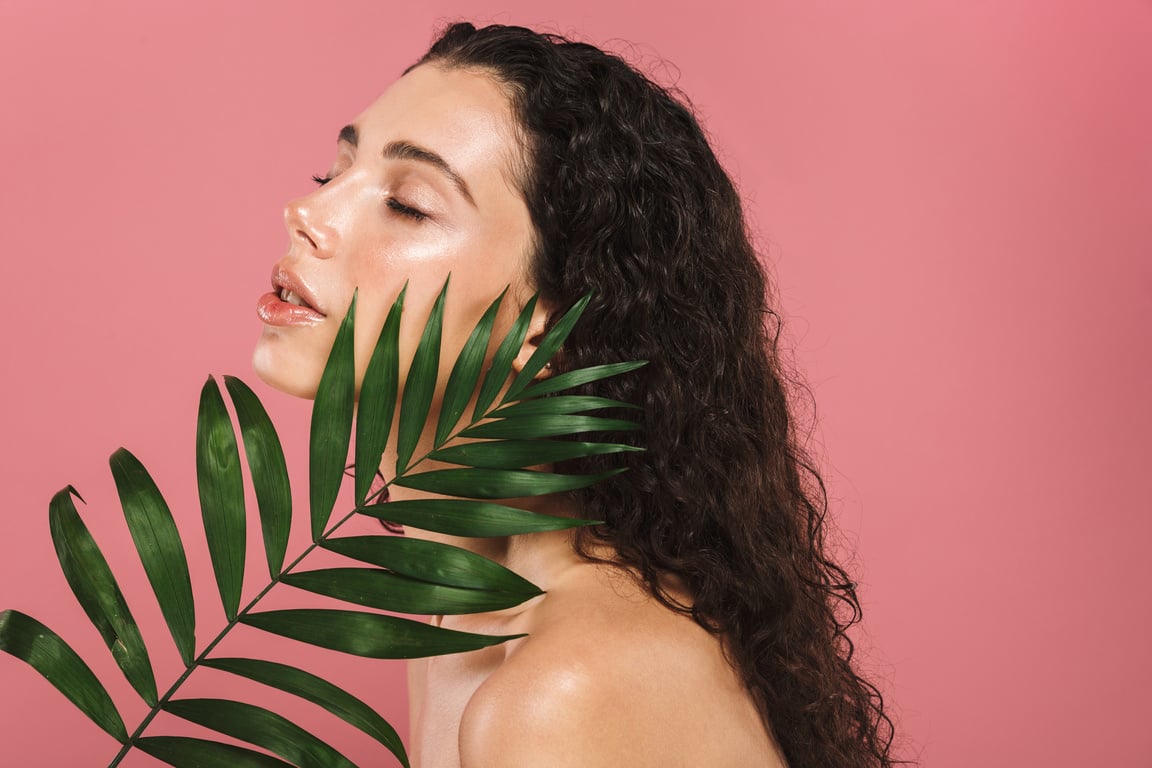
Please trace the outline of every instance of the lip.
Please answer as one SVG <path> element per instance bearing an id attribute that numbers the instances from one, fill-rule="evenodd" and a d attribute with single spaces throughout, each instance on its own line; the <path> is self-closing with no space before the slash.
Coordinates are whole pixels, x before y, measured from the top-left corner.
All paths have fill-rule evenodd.
<path id="1" fill-rule="evenodd" d="M 323 321 L 326 315 L 316 298 L 315 294 L 297 274 L 278 264 L 273 269 L 271 281 L 273 290 L 261 296 L 257 303 L 257 313 L 264 323 L 276 326 L 310 325 Z M 309 306 L 301 306 L 282 301 L 279 296 L 282 289 L 290 290 L 300 296 Z"/>

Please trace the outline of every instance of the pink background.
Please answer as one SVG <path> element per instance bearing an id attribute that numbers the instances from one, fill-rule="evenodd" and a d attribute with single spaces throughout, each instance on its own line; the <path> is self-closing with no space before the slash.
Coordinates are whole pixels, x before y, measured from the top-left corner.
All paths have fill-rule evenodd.
<path id="1" fill-rule="evenodd" d="M 151 468 L 187 533 L 205 639 L 223 620 L 196 523 L 193 441 L 197 392 L 207 373 L 237 373 L 255 386 L 283 431 L 296 474 L 304 467 L 307 405 L 259 386 L 248 362 L 258 326 L 253 306 L 286 242 L 279 208 L 329 165 L 335 132 L 422 51 L 438 21 L 462 17 L 541 25 L 625 50 L 690 94 L 744 193 L 759 239 L 778 277 L 789 338 L 814 394 L 819 421 L 813 435 L 865 603 L 863 652 L 899 723 L 900 754 L 929 766 L 1152 765 L 1149 541 L 1152 488 L 1152 407 L 1147 393 L 1152 364 L 1152 4 L 1135 0 L 801 3 L 716 1 L 682 11 L 672 4 L 522 0 L 402 3 L 185 3 L 0 1 L 0 233 L 4 311 L 0 478 L 0 605 L 29 611 L 71 640 L 109 684 L 132 724 L 142 711 L 59 576 L 46 527 L 50 494 L 72 482 L 91 503 L 81 511 L 115 565 L 154 652 L 162 684 L 176 674 L 176 659 L 121 520 L 105 457 L 127 445 Z M 26 766 L 105 765 L 115 745 L 23 664 L 0 657 L 0 764 Z M 405 728 L 401 664 L 319 662 Z M 318 730 L 365 764 L 383 765 L 366 739 L 320 715 Z M 272 644 L 283 659 L 301 652 L 252 633 L 237 638 L 230 653 Z M 210 696 L 224 680 L 204 672 L 191 692 Z M 124 765 L 153 765 L 139 754 Z"/>

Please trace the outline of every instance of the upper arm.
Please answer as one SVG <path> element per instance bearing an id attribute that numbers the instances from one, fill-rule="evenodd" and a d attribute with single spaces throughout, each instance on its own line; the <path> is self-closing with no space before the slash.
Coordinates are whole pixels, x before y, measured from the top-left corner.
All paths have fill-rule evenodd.
<path id="1" fill-rule="evenodd" d="M 643 765 L 642 739 L 628 739 L 629 732 L 636 737 L 637 719 L 644 715 L 628 708 L 627 702 L 622 701 L 614 682 L 581 665 L 573 665 L 563 668 L 551 667 L 532 670 L 517 670 L 515 674 L 488 680 L 469 704 L 461 724 L 460 751 L 462 768 L 537 768 L 544 765 L 554 768 L 601 768 Z"/>
<path id="2" fill-rule="evenodd" d="M 770 736 L 741 677 L 723 653 L 718 639 L 693 621 L 653 603 L 613 602 L 610 594 L 588 610 L 571 609 L 551 622 L 539 621 L 540 627 L 484 681 L 471 697 L 460 722 L 458 747 L 462 768 L 666 768 L 677 765 L 780 766 Z"/>

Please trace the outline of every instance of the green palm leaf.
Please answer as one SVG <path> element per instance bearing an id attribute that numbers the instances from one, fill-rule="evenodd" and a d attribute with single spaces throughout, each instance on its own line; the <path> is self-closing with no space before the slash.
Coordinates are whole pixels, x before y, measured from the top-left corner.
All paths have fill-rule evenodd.
<path id="1" fill-rule="evenodd" d="M 0 611 L 0 649 L 30 665 L 70 700 L 95 723 L 120 742 L 126 742 L 128 735 L 122 720 L 112 700 L 103 686 L 82 659 L 56 633 L 35 619 L 15 610 Z"/>
<path id="2" fill-rule="evenodd" d="M 514 572 L 484 557 L 457 546 L 414 538 L 394 536 L 356 536 L 328 539 L 322 546 L 327 549 L 353 559 L 380 566 L 409 577 L 438 584 L 473 589 L 520 593 L 530 596 L 543 594 L 536 586 Z"/>
<path id="3" fill-rule="evenodd" d="M 361 700 L 317 676 L 291 666 L 268 661 L 238 658 L 205 659 L 205 666 L 242 676 L 300 697 L 320 706 L 377 740 L 397 757 L 405 767 L 409 762 L 402 741 L 391 725 Z"/>
<path id="4" fill-rule="evenodd" d="M 475 422 L 485 414 L 510 375 L 512 363 L 524 342 L 538 298 L 534 295 L 526 304 L 498 348 L 481 387 L 471 420 Z"/>
<path id="5" fill-rule="evenodd" d="M 203 698 L 168 701 L 163 707 L 164 711 L 216 731 L 265 748 L 300 768 L 356 768 L 355 764 L 329 745 L 285 718 L 264 708 L 236 701 Z"/>
<path id="6" fill-rule="evenodd" d="M 515 379 L 502 400 L 502 404 L 516 400 L 559 349 L 570 333 L 589 302 L 592 295 L 586 294 L 571 307 L 545 336 Z"/>
<path id="7" fill-rule="evenodd" d="M 179 534 L 166 502 L 145 468 L 128 450 L 122 448 L 111 455 L 110 465 L 127 523 L 141 561 L 179 653 L 186 666 L 191 665 L 195 651 L 195 612 L 187 561 Z"/>
<path id="8" fill-rule="evenodd" d="M 568 371 L 531 384 L 520 393 L 520 400 L 532 399 L 626 373 L 640 368 L 647 365 L 647 361 L 625 362 L 606 364 Z"/>
<path id="9" fill-rule="evenodd" d="M 534 400 L 525 400 L 504 406 L 490 414 L 495 418 L 505 418 L 568 414 L 611 408 L 637 409 L 637 407 L 628 403 L 607 398 L 591 396 L 566 395 Z"/>
<path id="10" fill-rule="evenodd" d="M 628 420 L 589 416 L 561 414 L 547 414 L 495 420 L 481 423 L 461 431 L 460 436 L 467 437 L 498 439 L 530 439 L 591 432 L 622 431 L 630 431 L 638 429 L 637 423 Z"/>
<path id="11" fill-rule="evenodd" d="M 81 498 L 71 485 L 54 495 L 49 507 L 50 528 L 60 566 L 78 601 L 99 633 L 129 682 L 150 706 L 157 703 L 156 684 L 147 650 L 127 603 L 107 562 L 79 515 L 71 497 Z"/>
<path id="12" fill-rule="evenodd" d="M 314 541 L 321 537 L 331 515 L 343 476 L 349 447 L 355 399 L 354 341 L 353 326 L 357 297 L 356 292 L 340 326 L 320 380 L 313 408 L 310 435 L 310 510 L 311 532 Z"/>
<path id="13" fill-rule="evenodd" d="M 439 446 L 445 442 L 467 407 L 467 403 L 474 393 L 487 350 L 496 316 L 507 290 L 507 288 L 489 307 L 470 335 L 459 355 L 448 380 L 443 398 L 433 446 Z"/>
<path id="14" fill-rule="evenodd" d="M 294 768 L 291 764 L 269 755 L 238 746 L 189 737 L 159 736 L 138 738 L 135 743 L 140 750 L 177 768 Z"/>
<path id="15" fill-rule="evenodd" d="M 489 502 L 466 500 L 417 499 L 391 502 L 358 508 L 359 513 L 379 518 L 386 521 L 449 535 L 471 537 L 497 537 L 564 529 L 599 524 L 595 521 L 533 513 L 522 509 Z"/>
<path id="16" fill-rule="evenodd" d="M 243 480 L 236 437 L 217 382 L 210 376 L 201 391 L 196 440 L 196 456 L 198 487 L 205 533 L 215 576 L 226 618 L 231 622 L 238 612 L 244 578 L 246 522 Z"/>
<path id="17" fill-rule="evenodd" d="M 407 283 L 389 310 L 363 379 L 356 418 L 355 469 L 355 499 L 357 505 L 363 505 L 378 470 L 391 428 L 397 397 L 399 373 L 399 329 Z"/>
<path id="18" fill-rule="evenodd" d="M 443 462 L 479 468 L 511 469 L 548 464 L 595 455 L 642 451 L 644 449 L 623 444 L 543 440 L 493 440 L 488 441 L 464 443 L 433 451 L 428 458 Z"/>
<path id="19" fill-rule="evenodd" d="M 311 592 L 366 607 L 411 614 L 437 615 L 477 613 L 511 608 L 524 602 L 534 596 L 520 592 L 508 592 L 450 586 L 423 581 L 376 568 L 333 568 L 307 571 L 284 575 L 283 583 Z"/>
<path id="20" fill-rule="evenodd" d="M 31 665 L 124 746 L 109 767 L 115 768 L 133 747 L 177 767 L 352 766 L 344 756 L 297 725 L 260 706 L 218 699 L 171 699 L 187 677 L 200 664 L 244 676 L 314 702 L 372 736 L 407 765 L 404 748 L 392 727 L 365 703 L 312 673 L 267 660 L 205 658 L 237 623 L 310 644 L 370 658 L 412 658 L 472 651 L 524 636 L 463 633 L 400 617 L 365 611 L 322 609 L 255 611 L 261 599 L 279 583 L 374 609 L 419 614 L 472 613 L 506 609 L 542 594 L 540 589 L 509 569 L 465 549 L 441 543 L 389 536 L 332 537 L 356 513 L 444 534 L 472 537 L 509 536 L 598 524 L 594 521 L 539 514 L 492 501 L 567 492 L 624 472 L 624 468 L 587 476 L 524 470 L 583 457 L 640 450 L 625 444 L 546 439 L 638 429 L 633 419 L 583 415 L 590 411 L 633 409 L 629 404 L 605 398 L 555 393 L 634 369 L 643 363 L 619 363 L 566 372 L 537 383 L 533 381 L 568 336 L 589 301 L 581 298 L 545 336 L 519 374 L 510 376 L 538 303 L 531 298 L 498 346 L 487 372 L 480 376 L 504 293 L 489 305 L 448 374 L 430 453 L 417 455 L 437 387 L 448 281 L 430 310 L 399 398 L 399 340 L 406 287 L 390 308 L 366 371 L 356 414 L 355 295 L 341 323 L 317 389 L 310 431 L 309 496 L 312 543 L 285 569 L 292 505 L 284 453 L 268 415 L 251 389 L 233 377 L 223 379 L 234 404 L 258 504 L 270 582 L 241 610 L 246 541 L 243 479 L 235 431 L 216 380 L 210 377 L 201 392 L 197 432 L 197 479 L 204 526 L 217 585 L 229 621 L 195 661 L 195 613 L 185 552 L 170 510 L 144 466 L 125 449 L 109 459 L 128 527 L 163 615 L 187 670 L 163 696 L 158 697 L 146 648 L 114 576 L 76 510 L 70 486 L 54 496 L 50 509 L 54 545 L 68 582 L 132 685 L 153 708 L 129 737 L 113 702 L 89 668 L 60 638 L 34 619 L 15 611 L 0 612 L 0 648 Z M 271 751 L 277 756 L 205 739 L 141 736 L 160 709 Z M 397 452 L 395 484 L 448 497 L 365 505 L 394 424 Z M 355 509 L 328 527 L 344 475 L 355 414 Z M 295 570 L 317 546 L 373 566 Z M 459 467 L 414 473 L 413 467 L 428 458 Z M 475 392 L 477 402 L 470 421 L 454 433 Z"/>
<path id="21" fill-rule="evenodd" d="M 225 376 L 224 381 L 235 408 L 259 510 L 263 538 L 270 577 L 275 579 L 281 570 L 288 545 L 292 512 L 291 488 L 283 450 L 275 429 L 266 411 L 253 391 L 238 378 Z"/>
<path id="22" fill-rule="evenodd" d="M 455 631 L 432 626 L 426 623 L 381 614 L 329 609 L 295 609 L 254 613 L 240 617 L 240 622 L 268 632 L 310 644 L 355 655 L 373 658 L 408 659 L 470 651 L 502 643 L 524 635 L 492 636 Z"/>
<path id="23" fill-rule="evenodd" d="M 401 486 L 445 495 L 478 499 L 507 499 L 558 493 L 586 487 L 625 471 L 621 468 L 591 475 L 563 475 L 536 471 L 462 468 L 456 469 L 436 470 L 399 477 L 393 482 Z"/>
<path id="24" fill-rule="evenodd" d="M 424 428 L 435 392 L 437 382 L 445 299 L 449 283 L 447 279 L 435 302 L 412 360 L 402 397 L 397 439 L 397 459 L 396 470 L 398 474 L 406 471 Z"/>

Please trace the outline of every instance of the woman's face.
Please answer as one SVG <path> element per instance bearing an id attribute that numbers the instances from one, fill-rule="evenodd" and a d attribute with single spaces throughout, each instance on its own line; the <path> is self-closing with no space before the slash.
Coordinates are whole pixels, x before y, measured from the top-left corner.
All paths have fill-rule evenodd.
<path id="1" fill-rule="evenodd" d="M 441 380 L 485 308 L 510 283 L 513 287 L 498 319 L 496 333 L 506 328 L 531 289 L 523 284 L 532 237 L 529 214 L 516 184 L 515 172 L 523 158 L 510 105 L 494 79 L 474 72 L 423 65 L 406 74 L 340 132 L 336 157 L 321 187 L 285 206 L 285 220 L 289 235 L 289 250 L 273 269 L 272 292 L 260 298 L 257 309 L 265 325 L 254 353 L 254 368 L 264 381 L 284 392 L 312 398 L 339 325 L 358 287 L 355 345 L 359 382 L 390 306 L 407 280 L 408 284 L 401 334 L 401 361 L 406 367 L 436 296 L 450 272 L 452 277 L 445 308 Z"/>

